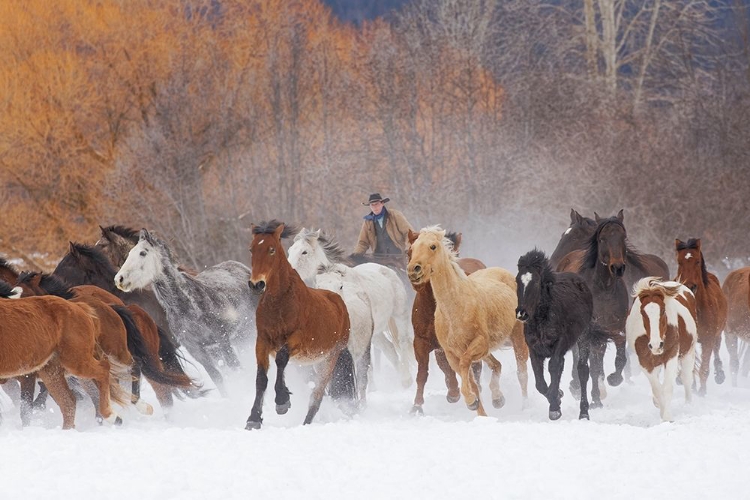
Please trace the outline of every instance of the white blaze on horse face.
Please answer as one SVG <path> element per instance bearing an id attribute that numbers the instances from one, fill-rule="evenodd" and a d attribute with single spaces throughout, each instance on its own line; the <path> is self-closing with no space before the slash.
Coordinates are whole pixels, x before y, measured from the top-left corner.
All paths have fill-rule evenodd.
<path id="1" fill-rule="evenodd" d="M 692 253 L 688 252 L 685 256 L 685 260 L 689 260 L 692 256 Z"/>
<path id="2" fill-rule="evenodd" d="M 523 295 L 525 295 L 528 285 L 532 280 L 533 276 L 530 272 L 527 272 L 521 276 L 521 280 L 523 287 Z"/>
<path id="3" fill-rule="evenodd" d="M 652 354 L 657 355 L 662 353 L 664 349 L 659 346 L 663 342 L 660 335 L 660 322 L 661 310 L 660 305 L 652 302 L 645 305 L 643 309 L 648 318 L 650 332 L 649 343 Z"/>
<path id="4" fill-rule="evenodd" d="M 127 292 L 137 289 L 141 289 L 151 284 L 155 278 L 161 274 L 163 269 L 159 250 L 143 239 L 131 249 L 126 260 L 115 277 L 115 285 L 120 289 Z"/>
<path id="5" fill-rule="evenodd" d="M 569 234 L 572 230 L 572 227 L 570 227 L 564 232 L 564 236 L 565 235 Z"/>

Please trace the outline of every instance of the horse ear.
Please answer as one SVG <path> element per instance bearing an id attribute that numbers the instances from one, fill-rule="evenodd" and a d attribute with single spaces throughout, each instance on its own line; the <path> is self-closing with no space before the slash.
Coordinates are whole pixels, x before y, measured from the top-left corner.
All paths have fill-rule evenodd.
<path id="1" fill-rule="evenodd" d="M 318 229 L 315 233 L 315 238 L 318 239 L 320 238 L 321 234 L 321 229 Z"/>
<path id="2" fill-rule="evenodd" d="M 99 225 L 99 228 L 101 232 L 102 237 L 103 237 L 109 240 L 110 238 L 110 234 L 108 230 L 103 227 L 104 226 Z"/>
<path id="3" fill-rule="evenodd" d="M 678 249 L 684 243 L 679 239 L 675 239 L 675 248 Z"/>
<path id="4" fill-rule="evenodd" d="M 411 229 L 408 229 L 408 240 L 410 244 L 413 244 L 417 239 L 419 235 L 419 233 L 415 232 Z"/>
<path id="5" fill-rule="evenodd" d="M 570 216 L 571 220 L 571 224 L 575 224 L 576 223 L 580 224 L 584 221 L 582 217 L 576 210 L 571 208 L 571 212 Z"/>
<path id="6" fill-rule="evenodd" d="M 440 238 L 445 238 L 446 232 L 447 231 L 443 229 L 443 230 L 438 231 Z"/>
<path id="7" fill-rule="evenodd" d="M 140 241 L 145 240 L 149 242 L 152 242 L 152 238 L 150 234 L 146 228 L 142 228 L 139 233 L 139 239 Z"/>
<path id="8" fill-rule="evenodd" d="M 701 239 L 699 238 L 695 240 L 696 250 L 700 251 L 701 249 Z"/>
<path id="9" fill-rule="evenodd" d="M 285 227 L 285 226 L 283 223 L 279 225 L 274 232 L 274 236 L 280 240 Z"/>
<path id="10" fill-rule="evenodd" d="M 617 217 L 617 219 L 622 223 L 624 220 L 624 209 L 622 209 L 618 212 Z"/>
<path id="11" fill-rule="evenodd" d="M 455 242 L 453 246 L 453 250 L 457 253 L 458 253 L 459 249 L 462 239 L 462 233 L 458 233 L 455 237 Z"/>
<path id="12" fill-rule="evenodd" d="M 69 252 L 72 256 L 77 257 L 79 256 L 79 254 L 78 250 L 75 245 L 72 241 L 69 241 Z"/>
<path id="13" fill-rule="evenodd" d="M 597 213 L 595 211 L 594 213 L 595 217 L 595 221 L 597 224 L 600 223 L 601 219 Z"/>

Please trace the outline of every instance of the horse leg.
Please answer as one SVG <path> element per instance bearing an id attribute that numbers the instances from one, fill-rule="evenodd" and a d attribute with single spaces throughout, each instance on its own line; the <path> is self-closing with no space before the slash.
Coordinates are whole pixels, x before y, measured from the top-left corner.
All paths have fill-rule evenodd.
<path id="1" fill-rule="evenodd" d="M 417 363 L 417 371 L 416 382 L 417 388 L 413 406 L 410 413 L 416 413 L 423 414 L 422 407 L 424 403 L 424 387 L 428 378 L 429 364 L 429 354 L 431 350 L 431 344 L 420 337 L 415 337 L 414 342 L 414 350 Z"/>
<path id="2" fill-rule="evenodd" d="M 328 386 L 332 378 L 334 369 L 339 355 L 339 351 L 335 351 L 323 362 L 318 375 L 318 379 L 311 395 L 309 408 L 306 416 L 303 425 L 311 424 L 320 407 L 325 390 Z"/>
<path id="3" fill-rule="evenodd" d="M 511 340 L 517 365 L 517 376 L 521 390 L 522 396 L 522 407 L 526 407 L 528 403 L 528 369 L 529 349 L 524 336 L 524 328 L 523 324 L 517 321 L 513 329 L 511 336 Z"/>
<path id="4" fill-rule="evenodd" d="M 35 373 L 32 373 L 18 378 L 20 385 L 20 415 L 23 427 L 30 425 L 31 416 L 33 405 L 34 393 L 37 377 Z"/>
<path id="5" fill-rule="evenodd" d="M 477 388 L 477 395 L 481 394 L 482 388 L 481 383 L 482 365 L 482 361 L 473 362 L 471 367 L 473 375 Z"/>
<path id="6" fill-rule="evenodd" d="M 46 407 L 46 400 L 49 393 L 46 386 L 43 382 L 39 382 L 39 392 L 34 400 L 32 404 L 32 410 L 44 410 Z"/>
<path id="7" fill-rule="evenodd" d="M 726 343 L 730 360 L 730 370 L 732 386 L 736 388 L 738 380 L 737 376 L 739 371 L 738 343 L 738 339 L 737 335 L 726 332 Z"/>
<path id="8" fill-rule="evenodd" d="M 388 360 L 399 373 L 403 376 L 403 371 L 399 357 L 395 347 L 391 341 L 387 338 L 383 332 L 374 331 L 375 332 L 372 338 L 372 343 L 379 351 L 383 353 Z"/>
<path id="9" fill-rule="evenodd" d="M 131 369 L 132 382 L 131 389 L 131 402 L 141 414 L 149 415 L 153 415 L 153 407 L 149 404 L 145 402 L 140 398 L 141 380 L 142 373 L 138 362 L 134 362 Z"/>
<path id="10" fill-rule="evenodd" d="M 60 408 L 63 419 L 62 429 L 73 429 L 75 417 L 76 401 L 70 388 L 65 380 L 64 371 L 58 359 L 54 359 L 39 370 L 38 375 L 43 380 L 51 395 Z"/>
<path id="11" fill-rule="evenodd" d="M 740 353 L 742 353 L 742 360 L 740 370 L 740 376 L 747 377 L 750 372 L 750 347 L 747 342 L 743 340 L 742 343 L 744 345 L 744 349 L 740 349 Z"/>
<path id="12" fill-rule="evenodd" d="M 495 408 L 502 408 L 505 403 L 505 397 L 501 391 L 499 382 L 501 374 L 502 366 L 499 360 L 496 359 L 492 354 L 488 354 L 484 359 L 485 363 L 489 366 L 492 372 L 490 383 L 490 388 L 492 395 L 492 403 Z M 474 366 L 476 366 L 475 362 Z M 476 369 L 475 374 L 476 377 Z"/>
<path id="13" fill-rule="evenodd" d="M 460 398 L 460 391 L 456 373 L 450 365 L 443 349 L 435 349 L 435 357 L 438 365 L 443 372 L 444 373 L 446 386 L 448 390 L 446 398 L 449 403 L 456 403 Z"/>
<path id="14" fill-rule="evenodd" d="M 695 359 L 695 351 L 692 347 L 689 352 L 683 356 L 681 360 L 680 376 L 685 392 L 685 399 L 687 404 L 691 403 L 692 399 L 692 394 L 693 374 Z"/>
<path id="15" fill-rule="evenodd" d="M 275 385 L 275 394 L 276 412 L 280 415 L 286 414 L 291 406 L 290 395 L 291 394 L 285 383 L 284 376 L 284 372 L 289 360 L 289 350 L 287 345 L 284 345 L 276 354 L 275 360 L 277 368 L 277 375 Z"/>
<path id="16" fill-rule="evenodd" d="M 572 347 L 571 351 L 572 357 L 572 363 L 571 372 L 572 378 L 570 383 L 569 388 L 572 394 L 576 397 L 580 397 L 580 382 L 579 375 L 577 369 L 579 362 L 580 357 L 578 344 L 577 344 Z"/>
<path id="17" fill-rule="evenodd" d="M 701 342 L 701 357 L 699 375 L 700 383 L 700 387 L 698 391 L 698 396 L 705 396 L 707 389 L 706 384 L 710 369 L 710 360 L 713 349 L 713 339 L 707 339 L 703 342 Z"/>
<path id="18" fill-rule="evenodd" d="M 467 347 L 466 352 L 459 358 L 459 368 L 458 372 L 462 379 L 462 383 L 461 390 L 467 405 L 470 410 L 476 410 L 478 416 L 487 416 L 482 404 L 477 385 L 474 379 L 471 366 L 474 361 L 485 357 L 488 352 L 488 345 L 485 337 L 479 335 L 472 340 Z"/>
<path id="19" fill-rule="evenodd" d="M 408 342 L 408 321 L 404 321 L 391 316 L 388 322 L 389 330 L 391 333 L 399 358 L 399 371 L 401 375 L 401 383 L 404 388 L 408 388 L 412 383 L 412 378 L 409 367 L 409 360 L 414 358 L 413 346 Z"/>
<path id="20" fill-rule="evenodd" d="M 262 409 L 264 396 L 268 382 L 267 374 L 269 366 L 270 349 L 259 336 L 256 341 L 256 359 L 257 363 L 256 386 L 256 393 L 254 403 L 251 410 L 251 413 L 247 420 L 245 428 L 247 430 L 260 429 L 262 422 Z"/>
<path id="21" fill-rule="evenodd" d="M 588 367 L 589 351 L 590 348 L 588 339 L 581 335 L 577 343 L 580 354 L 578 360 L 577 371 L 581 385 L 580 390 L 580 408 L 579 419 L 585 419 L 589 420 L 589 406 L 587 390 L 587 386 L 589 375 L 589 365 Z"/>
<path id="22" fill-rule="evenodd" d="M 713 350 L 714 357 L 715 383 L 722 384 L 725 380 L 725 374 L 723 369 L 723 365 L 722 361 L 720 357 L 720 351 L 722 340 L 721 330 L 717 332 L 719 333 L 715 336 L 715 342 Z"/>
<path id="23" fill-rule="evenodd" d="M 614 341 L 616 349 L 615 362 L 615 372 L 611 373 L 607 378 L 607 380 L 612 387 L 617 386 L 621 384 L 623 380 L 623 375 L 622 375 L 626 362 L 626 340 L 624 335 L 619 334 L 614 337 Z"/>
<path id="24" fill-rule="evenodd" d="M 604 387 L 603 366 L 603 360 L 606 349 L 606 341 L 599 340 L 590 343 L 589 348 L 589 361 L 592 386 L 592 400 L 590 408 L 600 408 L 604 406 L 601 401 L 607 395 L 603 391 Z"/>
<path id="25" fill-rule="evenodd" d="M 539 393 L 546 397 L 549 389 L 544 374 L 544 358 L 540 356 L 532 349 L 530 352 L 531 365 L 535 380 L 535 387 Z"/>
<path id="26" fill-rule="evenodd" d="M 550 359 L 548 366 L 551 379 L 549 389 L 546 396 L 550 404 L 549 415 L 550 420 L 558 420 L 562 415 L 560 407 L 562 392 L 559 388 L 561 376 L 564 368 L 564 351 L 560 352 L 561 350 L 558 343 L 558 348 Z"/>
<path id="27" fill-rule="evenodd" d="M 211 356 L 204 350 L 200 349 L 194 353 L 190 352 L 194 357 L 203 367 L 206 371 L 222 397 L 227 399 L 228 394 L 224 385 L 223 377 L 220 371 L 214 366 L 214 362 Z"/>
<path id="28" fill-rule="evenodd" d="M 359 392 L 360 406 L 362 407 L 366 406 L 366 397 L 368 382 L 368 376 L 371 360 L 371 345 L 368 344 L 362 356 L 356 360 L 356 376 L 358 391 Z"/>
<path id="29" fill-rule="evenodd" d="M 677 355 L 667 361 L 665 369 L 665 374 L 662 387 L 662 405 L 660 408 L 661 417 L 663 421 L 673 421 L 671 413 L 671 402 L 673 391 L 674 381 L 677 375 L 678 367 L 678 362 Z"/>
<path id="30" fill-rule="evenodd" d="M 230 342 L 228 338 L 221 338 L 221 347 L 223 356 L 227 364 L 227 366 L 233 369 L 237 369 L 241 368 L 241 364 L 233 347 Z"/>
<path id="31" fill-rule="evenodd" d="M 111 407 L 110 396 L 110 362 L 105 358 L 98 360 L 92 359 L 90 363 L 80 367 L 79 372 L 73 374 L 81 378 L 93 379 L 99 391 L 99 411 L 105 421 L 114 425 L 122 425 L 122 420 Z"/>
<path id="32" fill-rule="evenodd" d="M 162 409 L 165 418 L 168 418 L 171 409 L 174 403 L 173 392 L 172 388 L 156 382 L 150 381 L 152 387 L 154 391 L 156 397 Z"/>
<path id="33" fill-rule="evenodd" d="M 79 382 L 82 389 L 84 390 L 91 400 L 94 406 L 95 410 L 95 418 L 98 424 L 102 426 L 103 418 L 99 410 L 100 398 L 98 389 L 93 381 L 88 379 L 81 379 Z"/>
<path id="34" fill-rule="evenodd" d="M 651 386 L 653 402 L 656 407 L 660 409 L 660 415 L 663 415 L 662 410 L 664 405 L 663 401 L 662 386 L 659 380 L 659 373 L 662 367 L 658 366 L 650 372 L 644 368 L 643 370 Z"/>

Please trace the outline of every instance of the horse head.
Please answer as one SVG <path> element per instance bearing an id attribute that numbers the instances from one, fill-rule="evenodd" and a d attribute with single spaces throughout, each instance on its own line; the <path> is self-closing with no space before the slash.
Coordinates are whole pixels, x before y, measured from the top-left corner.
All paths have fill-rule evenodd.
<path id="1" fill-rule="evenodd" d="M 627 234 L 623 222 L 623 209 L 615 217 L 601 218 L 595 212 L 595 220 L 597 224 L 597 228 L 591 237 L 586 260 L 588 267 L 592 267 L 600 265 L 605 267 L 610 275 L 616 278 L 623 277 L 626 268 L 627 250 Z"/>
<path id="2" fill-rule="evenodd" d="M 663 282 L 655 277 L 648 277 L 640 280 L 635 286 L 634 295 L 637 299 L 634 305 L 638 305 L 640 314 L 648 341 L 648 347 L 652 354 L 656 356 L 663 354 L 665 349 L 665 343 L 669 325 L 677 325 L 677 317 L 670 319 L 667 309 L 667 302 L 680 294 L 688 292 L 682 284 L 675 282 Z"/>
<path id="3" fill-rule="evenodd" d="M 116 271 L 109 259 L 97 248 L 93 246 L 70 242 L 69 250 L 52 273 L 72 286 L 85 285 L 89 284 L 97 286 L 113 293 L 117 292 L 113 281 Z"/>
<path id="4" fill-rule="evenodd" d="M 433 226 L 421 230 L 418 236 L 411 245 L 408 251 L 409 260 L 407 267 L 407 274 L 412 285 L 419 285 L 428 282 L 430 277 L 441 264 L 446 260 L 450 261 L 454 255 L 452 251 L 452 243 L 446 237 L 446 231 L 437 226 Z"/>
<path id="5" fill-rule="evenodd" d="M 313 279 L 318 272 L 318 269 L 321 265 L 326 266 L 331 264 L 321 244 L 321 229 L 315 230 L 303 228 L 295 237 L 294 241 L 288 252 L 288 260 L 290 264 L 298 273 L 304 281 L 309 281 Z"/>
<path id="6" fill-rule="evenodd" d="M 686 243 L 676 238 L 675 245 L 677 256 L 678 269 L 677 272 L 677 280 L 686 285 L 694 294 L 701 285 L 706 285 L 708 281 L 706 265 L 702 255 L 701 246 L 701 240 L 691 238 Z"/>
<path id="7" fill-rule="evenodd" d="M 554 268 L 563 257 L 571 252 L 585 247 L 592 235 L 596 230 L 598 226 L 597 222 L 593 219 L 581 215 L 575 210 L 571 208 L 570 219 L 570 225 L 563 233 L 554 251 L 549 259 Z"/>
<path id="8" fill-rule="evenodd" d="M 516 309 L 516 318 L 525 323 L 533 316 L 543 299 L 543 292 L 548 292 L 555 281 L 548 260 L 543 251 L 535 249 L 520 257 L 518 263 L 518 273 L 516 277 L 518 305 Z"/>
<path id="9" fill-rule="evenodd" d="M 100 226 L 101 236 L 99 240 L 95 243 L 95 247 L 102 251 L 103 254 L 107 256 L 114 266 L 121 267 L 127 258 L 130 251 L 139 240 L 139 232 L 133 229 L 117 225 L 104 227 Z"/>
<path id="10" fill-rule="evenodd" d="M 114 278 L 115 285 L 121 290 L 127 292 L 146 287 L 162 274 L 164 267 L 162 260 L 165 255 L 169 256 L 167 247 L 160 241 L 153 236 L 144 228 L 140 231 L 138 243 L 130 251 L 127 258 Z"/>
<path id="11" fill-rule="evenodd" d="M 251 277 L 248 285 L 255 293 L 263 293 L 273 283 L 278 283 L 282 272 L 291 269 L 281 242 L 281 239 L 292 235 L 294 230 L 289 228 L 282 222 L 274 220 L 256 225 L 252 225 L 253 240 L 251 242 L 249 250 L 251 254 Z"/>

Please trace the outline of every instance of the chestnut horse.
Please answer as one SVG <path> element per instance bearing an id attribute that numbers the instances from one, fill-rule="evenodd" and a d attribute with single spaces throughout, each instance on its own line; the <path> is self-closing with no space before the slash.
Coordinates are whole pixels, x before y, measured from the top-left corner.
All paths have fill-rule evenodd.
<path id="1" fill-rule="evenodd" d="M 737 375 L 740 368 L 740 362 L 738 354 L 738 338 L 746 342 L 750 341 L 750 267 L 745 267 L 733 271 L 726 277 L 722 289 L 727 300 L 728 310 L 725 335 L 730 358 L 730 370 L 732 377 L 732 385 L 737 387 Z M 748 358 L 750 354 L 749 348 L 745 352 L 745 360 L 742 365 L 742 375 L 747 376 L 750 365 Z"/>
<path id="2" fill-rule="evenodd" d="M 662 421 L 672 421 L 670 410 L 673 386 L 679 367 L 681 380 L 685 390 L 685 399 L 688 404 L 691 400 L 693 373 L 697 332 L 696 319 L 696 298 L 688 288 L 680 283 L 672 281 L 661 281 L 657 278 L 651 277 L 640 280 L 633 289 L 635 300 L 626 322 L 626 334 L 629 345 L 635 350 L 639 362 L 651 385 L 654 403 L 659 408 Z M 663 382 L 659 382 L 659 373 L 664 366 L 665 370 Z"/>
<path id="3" fill-rule="evenodd" d="M 436 305 L 435 318 L 435 331 L 439 345 L 443 348 L 450 367 L 462 378 L 461 391 L 468 408 L 481 416 L 487 416 L 481 401 L 478 385 L 471 369 L 473 363 L 484 360 L 492 370 L 491 387 L 494 407 L 501 407 L 504 401 L 499 385 L 501 365 L 490 353 L 510 339 L 516 323 L 515 310 L 517 303 L 514 277 L 509 271 L 499 268 L 490 268 L 478 270 L 468 276 L 459 266 L 450 241 L 445 236 L 446 232 L 437 226 L 422 229 L 411 247 L 411 255 L 407 269 L 410 281 L 416 285 L 431 282 Z"/>
<path id="4" fill-rule="evenodd" d="M 444 351 L 439 345 L 435 331 L 434 323 L 436 304 L 430 281 L 426 282 L 412 285 L 416 293 L 412 309 L 412 322 L 415 334 L 414 341 L 414 351 L 418 366 L 416 381 L 417 387 L 412 413 L 423 414 L 424 389 L 429 373 L 429 354 L 434 350 L 437 363 L 444 374 L 447 389 L 446 400 L 452 404 L 460 400 L 460 391 L 455 371 L 450 367 Z M 514 349 L 517 365 L 517 373 L 524 401 L 528 398 L 527 385 L 528 380 L 527 363 L 529 357 L 528 348 L 523 337 L 523 325 L 518 323 L 511 337 L 511 342 Z M 480 260 L 472 258 L 458 258 L 457 263 L 467 275 L 486 267 Z M 458 255 L 462 235 L 459 233 L 447 232 L 446 237 L 451 241 L 453 250 Z M 473 365 L 474 375 L 478 383 L 481 373 L 481 362 Z M 411 245 L 415 242 L 419 234 L 409 230 L 408 238 Z M 411 248 L 406 253 L 411 259 Z"/>
<path id="5" fill-rule="evenodd" d="M 706 392 L 706 381 L 709 375 L 711 354 L 714 353 L 715 380 L 717 384 L 723 383 L 725 376 L 720 357 L 721 335 L 727 320 L 727 300 L 721 288 L 718 278 L 713 274 L 708 272 L 702 252 L 700 239 L 689 239 L 686 243 L 676 238 L 675 243 L 678 267 L 676 280 L 687 286 L 695 296 L 697 315 L 697 340 L 701 347 L 699 375 L 700 383 L 698 394 L 702 397 Z"/>
<path id="6" fill-rule="evenodd" d="M 251 430 L 261 428 L 263 400 L 268 381 L 269 358 L 274 355 L 277 368 L 275 403 L 277 414 L 285 414 L 291 406 L 290 393 L 284 380 L 284 371 L 290 359 L 319 365 L 318 376 L 311 398 L 304 424 L 310 424 L 318 411 L 326 388 L 332 380 L 331 394 L 335 399 L 346 398 L 354 402 L 356 398 L 353 359 L 347 348 L 350 326 L 350 322 L 346 306 L 342 298 L 331 291 L 308 288 L 288 261 L 280 239 L 293 234 L 291 230 L 285 231 L 285 223 L 274 220 L 252 226 L 253 239 L 250 246 L 251 266 L 250 289 L 260 296 L 256 312 L 257 337 L 256 344 L 257 371 L 255 400 L 245 428 Z"/>
<path id="7" fill-rule="evenodd" d="M 65 373 L 84 379 L 92 379 L 99 390 L 99 412 L 107 422 L 118 425 L 123 421 L 111 408 L 110 398 L 119 403 L 124 404 L 123 393 L 114 380 L 113 367 L 102 353 L 96 341 L 99 331 L 99 320 L 93 309 L 86 304 L 71 302 L 56 296 L 44 296 L 12 300 L 0 300 L 0 316 L 3 320 L 0 324 L 0 378 L 14 377 L 37 372 L 62 411 L 64 429 L 70 429 L 74 427 L 76 401 L 65 379 Z M 7 282 L 0 282 L 0 297 L 7 298 L 15 293 Z"/>

